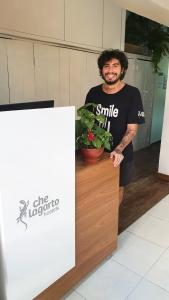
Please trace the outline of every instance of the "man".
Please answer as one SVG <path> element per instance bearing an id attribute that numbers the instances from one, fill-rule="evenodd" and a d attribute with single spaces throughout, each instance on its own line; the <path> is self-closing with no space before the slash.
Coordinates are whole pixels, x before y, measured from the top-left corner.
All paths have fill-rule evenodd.
<path id="1" fill-rule="evenodd" d="M 120 204 L 123 200 L 124 188 L 131 181 L 133 166 L 133 150 L 132 141 L 137 132 L 138 124 L 144 123 L 144 114 L 143 107 L 139 90 L 135 87 L 128 85 L 123 80 L 128 67 L 128 60 L 123 51 L 110 49 L 111 50 L 106 50 L 101 53 L 98 59 L 98 65 L 100 74 L 104 81 L 104 83 L 95 87 L 91 88 L 87 95 L 85 103 L 97 103 L 96 111 L 98 115 L 103 114 L 107 117 L 104 126 L 108 131 L 112 133 L 113 139 L 112 149 L 109 157 L 112 158 L 114 167 L 120 166 Z"/>

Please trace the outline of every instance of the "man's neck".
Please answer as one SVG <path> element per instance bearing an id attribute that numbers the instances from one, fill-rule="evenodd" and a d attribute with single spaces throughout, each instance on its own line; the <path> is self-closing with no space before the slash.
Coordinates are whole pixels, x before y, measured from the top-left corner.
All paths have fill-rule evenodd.
<path id="1" fill-rule="evenodd" d="M 116 93 L 122 89 L 124 87 L 125 83 L 122 81 L 120 80 L 114 84 L 110 85 L 109 85 L 106 83 L 104 83 L 102 87 L 104 92 L 108 94 L 112 94 Z"/>

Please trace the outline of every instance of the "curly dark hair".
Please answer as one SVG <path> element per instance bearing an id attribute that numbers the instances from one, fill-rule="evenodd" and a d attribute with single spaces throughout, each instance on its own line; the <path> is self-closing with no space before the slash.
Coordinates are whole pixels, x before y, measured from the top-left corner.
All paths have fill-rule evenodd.
<path id="1" fill-rule="evenodd" d="M 127 57 L 124 52 L 117 49 L 107 49 L 109 50 L 105 50 L 99 55 L 98 60 L 98 67 L 100 71 L 100 75 L 102 75 L 102 71 L 104 64 L 114 58 L 118 60 L 119 60 L 121 66 L 124 70 L 120 77 L 121 81 L 123 79 L 126 73 L 126 71 L 128 68 L 128 61 Z"/>

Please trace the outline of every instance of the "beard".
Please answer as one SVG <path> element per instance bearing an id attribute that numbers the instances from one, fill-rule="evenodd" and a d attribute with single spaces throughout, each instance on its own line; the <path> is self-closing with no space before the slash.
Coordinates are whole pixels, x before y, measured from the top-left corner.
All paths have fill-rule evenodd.
<path id="1" fill-rule="evenodd" d="M 117 75 L 116 73 L 112 74 L 117 76 L 116 77 L 114 80 L 108 80 L 106 79 L 106 75 L 108 75 L 108 74 L 107 72 L 104 76 L 101 72 L 101 76 L 103 80 L 104 80 L 107 85 L 112 85 L 116 84 L 120 79 L 121 81 L 121 74 Z"/>

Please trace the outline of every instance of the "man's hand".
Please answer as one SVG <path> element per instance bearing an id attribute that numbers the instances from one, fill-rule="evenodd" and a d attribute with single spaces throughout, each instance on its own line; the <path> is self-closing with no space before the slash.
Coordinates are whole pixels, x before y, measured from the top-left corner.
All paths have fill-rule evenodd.
<path id="1" fill-rule="evenodd" d="M 125 148 L 132 140 L 136 134 L 137 132 L 138 124 L 127 124 L 127 129 L 121 141 L 114 150 L 114 151 L 111 152 L 110 157 L 111 158 L 113 158 L 113 163 L 114 167 L 117 167 L 122 161 L 124 157 L 122 153 L 122 152 Z"/>
<path id="2" fill-rule="evenodd" d="M 124 157 L 122 153 L 119 149 L 113 149 L 115 150 L 110 153 L 110 158 L 114 159 L 113 160 L 113 166 L 115 167 L 119 166 L 122 161 Z"/>

